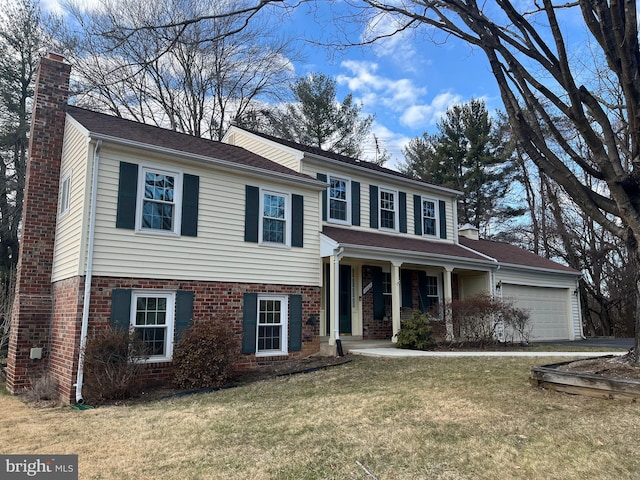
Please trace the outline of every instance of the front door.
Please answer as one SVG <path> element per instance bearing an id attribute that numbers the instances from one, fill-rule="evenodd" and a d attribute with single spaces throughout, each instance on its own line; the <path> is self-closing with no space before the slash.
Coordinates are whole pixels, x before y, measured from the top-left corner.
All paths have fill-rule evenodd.
<path id="1" fill-rule="evenodd" d="M 352 330 L 351 313 L 352 309 L 351 302 L 351 266 L 347 265 L 340 265 L 339 292 L 339 320 L 340 334 L 352 334 Z"/>

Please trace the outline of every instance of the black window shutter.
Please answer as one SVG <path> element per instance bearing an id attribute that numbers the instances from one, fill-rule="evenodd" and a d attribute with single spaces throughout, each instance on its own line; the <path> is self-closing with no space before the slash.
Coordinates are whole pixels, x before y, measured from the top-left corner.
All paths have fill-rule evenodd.
<path id="1" fill-rule="evenodd" d="M 378 187 L 370 184 L 370 228 L 378 229 Z"/>
<path id="2" fill-rule="evenodd" d="M 246 185 L 245 214 L 245 233 L 244 238 L 245 242 L 258 243 L 259 210 L 260 201 L 259 196 L 259 188 L 257 187 Z"/>
<path id="3" fill-rule="evenodd" d="M 418 277 L 419 299 L 420 301 L 419 310 L 423 313 L 427 311 L 429 307 L 429 302 L 427 294 L 427 277 L 426 272 L 422 271 L 418 271 Z"/>
<path id="4" fill-rule="evenodd" d="M 447 238 L 446 211 L 446 203 L 440 199 L 439 204 L 439 209 L 440 231 L 440 238 L 445 239 Z"/>
<path id="5" fill-rule="evenodd" d="M 183 179 L 182 217 L 181 234 L 184 236 L 197 236 L 199 199 L 199 176 L 184 174 Z"/>
<path id="6" fill-rule="evenodd" d="M 116 218 L 116 228 L 135 229 L 135 223 L 137 194 L 138 172 L 138 165 L 125 162 L 120 162 L 119 171 L 119 179 Z"/>
<path id="7" fill-rule="evenodd" d="M 256 349 L 257 321 L 257 294 L 253 293 L 244 293 L 243 312 L 243 328 L 242 347 L 241 352 L 244 354 L 248 354 L 255 353 Z"/>
<path id="8" fill-rule="evenodd" d="M 406 192 L 399 192 L 399 229 L 400 233 L 407 233 L 407 215 L 406 196 Z"/>
<path id="9" fill-rule="evenodd" d="M 360 206 L 360 182 L 352 181 L 351 184 L 351 197 L 352 219 L 352 225 L 356 226 L 360 226 L 361 221 Z"/>
<path id="10" fill-rule="evenodd" d="M 290 317 L 289 328 L 289 351 L 302 351 L 302 295 L 289 295 L 289 313 Z"/>
<path id="11" fill-rule="evenodd" d="M 176 308 L 175 331 L 175 338 L 177 342 L 180 339 L 182 332 L 191 325 L 193 313 L 194 293 L 190 291 L 183 291 L 181 290 L 176 292 Z"/>
<path id="12" fill-rule="evenodd" d="M 402 302 L 401 300 L 402 307 L 413 308 L 413 271 L 411 270 L 401 269 L 401 284 Z"/>
<path id="13" fill-rule="evenodd" d="M 383 272 L 381 267 L 376 267 L 372 267 L 372 283 L 373 305 L 373 313 L 374 319 L 381 319 L 385 316 L 384 301 L 383 278 Z"/>
<path id="14" fill-rule="evenodd" d="M 110 321 L 113 327 L 118 330 L 124 330 L 128 331 L 130 327 L 131 303 L 132 291 L 129 289 L 114 289 L 112 292 Z"/>
<path id="15" fill-rule="evenodd" d="M 292 231 L 291 245 L 294 247 L 303 247 L 304 227 L 304 198 L 300 195 L 292 194 Z"/>
<path id="16" fill-rule="evenodd" d="M 414 230 L 416 235 L 422 235 L 422 203 L 421 196 L 417 195 L 413 195 L 414 207 Z"/>
<path id="17" fill-rule="evenodd" d="M 325 189 L 322 193 L 322 219 L 323 221 L 327 221 L 327 189 Z M 317 173 L 317 179 L 323 181 L 323 182 L 327 182 L 327 175 L 322 173 Z"/>

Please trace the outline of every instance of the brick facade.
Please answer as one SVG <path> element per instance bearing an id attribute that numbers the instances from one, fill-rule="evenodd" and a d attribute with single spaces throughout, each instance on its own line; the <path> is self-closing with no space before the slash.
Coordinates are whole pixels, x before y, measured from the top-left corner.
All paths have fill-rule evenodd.
<path id="1" fill-rule="evenodd" d="M 52 304 L 51 273 L 53 258 L 61 157 L 70 70 L 70 65 L 63 62 L 61 57 L 51 54 L 42 60 L 37 75 L 30 135 L 29 154 L 26 171 L 22 220 L 16 287 L 9 345 L 7 372 L 7 389 L 15 393 L 27 387 L 31 378 L 43 368 L 44 360 L 30 360 L 31 348 L 44 348 L 49 341 Z"/>
<path id="2" fill-rule="evenodd" d="M 374 318 L 373 298 L 374 293 L 372 288 L 367 293 L 362 296 L 363 335 L 363 339 L 382 339 L 387 340 L 391 338 L 393 334 L 392 321 L 390 317 L 378 318 Z M 372 267 L 362 266 L 362 285 L 365 286 L 373 282 Z"/>

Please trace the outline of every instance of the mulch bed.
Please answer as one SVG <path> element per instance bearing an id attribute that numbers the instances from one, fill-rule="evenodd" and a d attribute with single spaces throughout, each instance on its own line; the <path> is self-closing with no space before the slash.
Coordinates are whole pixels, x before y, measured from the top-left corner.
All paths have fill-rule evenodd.
<path id="1" fill-rule="evenodd" d="M 605 377 L 611 377 L 640 380 L 640 365 L 633 363 L 633 359 L 630 353 L 621 356 L 593 358 L 581 360 L 577 360 L 570 363 L 558 366 L 557 370 L 569 372 L 597 375 Z"/>

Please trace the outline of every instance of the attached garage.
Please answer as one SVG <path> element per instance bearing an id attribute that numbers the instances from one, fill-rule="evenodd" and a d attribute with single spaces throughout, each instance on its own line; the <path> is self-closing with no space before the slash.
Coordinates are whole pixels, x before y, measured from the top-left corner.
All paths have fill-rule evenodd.
<path id="1" fill-rule="evenodd" d="M 529 311 L 532 325 L 531 340 L 536 341 L 570 339 L 573 335 L 573 326 L 571 320 L 571 314 L 570 299 L 571 291 L 567 288 L 538 287 L 526 285 L 518 285 L 502 283 L 502 298 L 512 300 L 518 307 Z"/>

